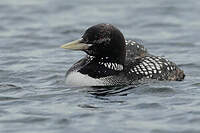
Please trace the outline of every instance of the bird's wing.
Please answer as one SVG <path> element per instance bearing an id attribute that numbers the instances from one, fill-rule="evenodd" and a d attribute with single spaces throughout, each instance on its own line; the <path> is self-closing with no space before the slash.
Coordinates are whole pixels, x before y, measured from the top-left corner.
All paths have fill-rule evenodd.
<path id="1" fill-rule="evenodd" d="M 126 43 L 126 60 L 135 60 L 135 59 L 143 57 L 147 55 L 148 53 L 146 49 L 145 49 L 143 45 L 140 44 L 135 41 L 129 40 L 127 40 Z"/>
<path id="2" fill-rule="evenodd" d="M 148 54 L 146 56 L 135 59 L 134 61 L 132 60 L 127 61 L 126 66 L 128 72 L 127 73 L 134 76 L 131 78 L 135 78 L 136 77 L 140 79 L 143 78 L 148 78 L 162 80 L 183 80 L 184 76 L 185 76 L 182 70 L 178 68 L 176 64 L 168 60 L 158 56 L 155 56 Z"/>

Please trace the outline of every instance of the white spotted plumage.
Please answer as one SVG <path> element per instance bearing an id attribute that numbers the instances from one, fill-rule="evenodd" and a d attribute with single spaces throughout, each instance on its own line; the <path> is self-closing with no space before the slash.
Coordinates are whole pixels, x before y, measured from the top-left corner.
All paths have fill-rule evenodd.
<path id="1" fill-rule="evenodd" d="M 111 69 L 117 71 L 122 71 L 123 69 L 123 65 L 115 63 L 107 62 L 99 62 L 100 65 L 105 65 L 103 66 L 109 69 Z"/>
<path id="2" fill-rule="evenodd" d="M 131 69 L 130 68 L 129 74 L 134 73 L 138 75 L 140 74 L 147 78 L 152 78 L 153 76 L 153 75 L 157 74 L 161 74 L 162 72 L 163 67 L 166 66 L 166 70 L 170 71 L 175 70 L 175 67 L 171 65 L 169 61 L 167 62 L 160 61 L 164 59 L 160 57 L 152 57 L 148 56 L 150 57 L 144 57 L 142 61 Z"/>

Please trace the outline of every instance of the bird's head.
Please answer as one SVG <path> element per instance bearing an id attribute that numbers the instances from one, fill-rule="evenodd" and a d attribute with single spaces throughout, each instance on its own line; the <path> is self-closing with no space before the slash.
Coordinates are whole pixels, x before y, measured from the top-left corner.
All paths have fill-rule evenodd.
<path id="1" fill-rule="evenodd" d="M 120 63 L 124 62 L 125 58 L 125 40 L 123 35 L 117 28 L 110 24 L 97 24 L 87 29 L 81 39 L 73 41 L 69 43 L 62 45 L 61 47 L 65 49 L 76 50 L 80 50 L 84 51 L 89 55 L 101 58 L 104 57 L 114 58 L 118 59 Z"/>

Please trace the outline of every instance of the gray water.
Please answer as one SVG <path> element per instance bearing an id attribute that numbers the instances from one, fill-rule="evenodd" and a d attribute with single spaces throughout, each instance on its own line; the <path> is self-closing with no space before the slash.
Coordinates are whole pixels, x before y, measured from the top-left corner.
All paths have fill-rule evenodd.
<path id="1" fill-rule="evenodd" d="M 200 36 L 200 0 L 126 0 L 122 1 L 118 0 L 112 1 L 103 0 L 99 1 L 89 0 L 1 0 L 0 3 L 0 133 L 106 133 L 148 133 L 200 133 L 200 95 Z M 94 88 L 90 87 L 80 88 L 69 88 L 64 82 L 65 72 L 77 61 L 85 55 L 83 52 L 69 51 L 59 48 L 61 44 L 80 38 L 86 28 L 99 23 L 110 23 L 118 27 L 124 34 L 126 38 L 137 40 L 141 43 L 154 55 L 163 56 L 179 65 L 185 72 L 186 76 L 185 80 L 181 82 L 152 82 L 137 86 L 133 86 L 106 88 Z"/>

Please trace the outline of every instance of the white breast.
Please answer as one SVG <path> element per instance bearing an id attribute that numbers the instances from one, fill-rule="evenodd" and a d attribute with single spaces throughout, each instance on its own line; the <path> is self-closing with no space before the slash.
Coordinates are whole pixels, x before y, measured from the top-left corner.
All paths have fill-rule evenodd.
<path id="1" fill-rule="evenodd" d="M 104 82 L 103 81 L 99 79 L 95 79 L 91 77 L 90 77 L 87 75 L 82 74 L 79 72 L 76 71 L 69 73 L 66 77 L 65 81 L 68 86 L 74 86 L 72 87 L 76 86 L 74 87 L 79 86 L 105 86 Z"/>

